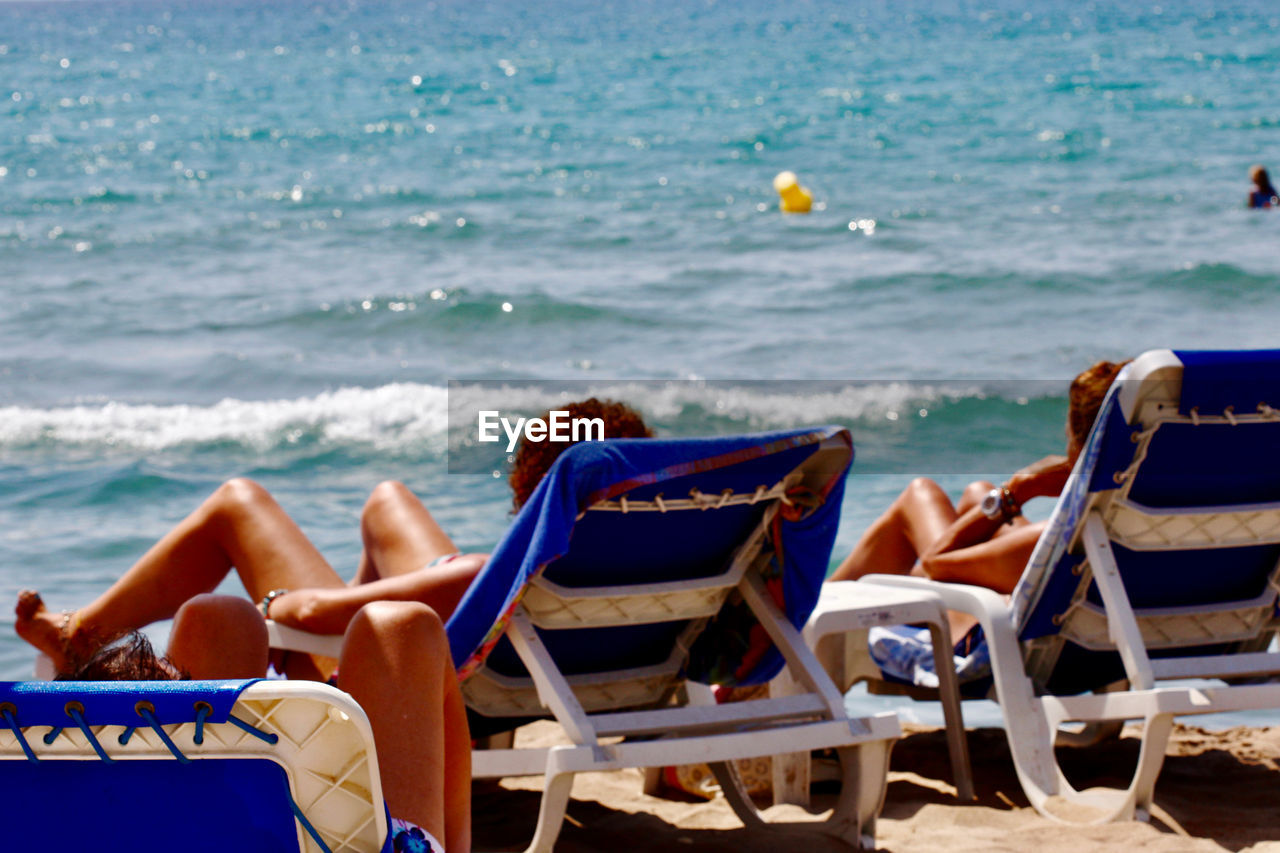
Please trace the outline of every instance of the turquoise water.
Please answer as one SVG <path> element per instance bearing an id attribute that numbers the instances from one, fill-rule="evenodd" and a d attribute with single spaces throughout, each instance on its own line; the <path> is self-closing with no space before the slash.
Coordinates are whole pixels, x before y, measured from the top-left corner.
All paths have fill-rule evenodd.
<path id="1" fill-rule="evenodd" d="M 835 421 L 852 426 L 862 452 L 843 513 L 841 552 L 912 474 L 941 473 L 951 489 L 1060 449 L 1064 381 L 1087 363 L 1156 347 L 1275 346 L 1279 217 L 1243 210 L 1247 167 L 1272 157 L 1280 113 L 1280 16 L 1268 2 L 1094 3 L 1066 12 L 1049 3 L 626 3 L 546 2 L 234 3 L 156 2 L 0 3 L 0 599 L 36 583 L 54 607 L 74 606 L 102 588 L 222 479 L 246 473 L 270 487 L 344 575 L 355 571 L 357 513 L 378 480 L 399 477 L 421 493 L 463 548 L 490 548 L 509 520 L 501 482 L 445 474 L 446 381 L 583 379 L 634 401 L 669 435 Z M 779 215 L 770 180 L 781 169 L 795 169 L 818 203 L 805 218 Z M 0 676 L 22 675 L 30 656 L 0 623 Z M 693 380 L 664 391 L 627 385 L 636 379 Z M 823 388 L 746 380 L 832 379 Z M 742 380 L 736 391 L 699 379 Z"/>

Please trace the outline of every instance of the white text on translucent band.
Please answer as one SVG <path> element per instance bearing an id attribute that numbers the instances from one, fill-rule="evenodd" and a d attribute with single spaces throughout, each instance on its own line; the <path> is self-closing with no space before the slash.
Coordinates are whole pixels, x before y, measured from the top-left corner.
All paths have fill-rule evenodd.
<path id="1" fill-rule="evenodd" d="M 550 410 L 547 419 L 516 417 L 514 423 L 495 410 L 481 410 L 478 414 L 478 442 L 491 443 L 500 441 L 499 427 L 506 434 L 508 442 L 506 452 L 513 453 L 521 434 L 529 442 L 551 441 L 556 442 L 572 442 L 604 440 L 604 421 L 600 418 L 570 418 L 568 410 Z"/>

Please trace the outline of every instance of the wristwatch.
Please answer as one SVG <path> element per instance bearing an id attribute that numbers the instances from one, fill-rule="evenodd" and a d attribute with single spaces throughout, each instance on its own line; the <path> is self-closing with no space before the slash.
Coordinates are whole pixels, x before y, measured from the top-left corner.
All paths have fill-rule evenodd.
<path id="1" fill-rule="evenodd" d="M 980 512 L 989 519 L 1006 523 L 1010 521 L 1020 513 L 1020 507 L 1008 487 L 998 487 L 990 490 L 980 503 Z"/>

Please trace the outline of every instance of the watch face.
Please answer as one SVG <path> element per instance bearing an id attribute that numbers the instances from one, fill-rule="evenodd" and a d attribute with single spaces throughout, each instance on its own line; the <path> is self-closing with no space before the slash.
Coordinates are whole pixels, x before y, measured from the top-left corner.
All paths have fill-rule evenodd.
<path id="1" fill-rule="evenodd" d="M 1001 515 L 1001 493 L 999 489 L 992 489 L 984 498 L 981 503 L 980 508 L 981 512 L 988 518 L 995 519 Z"/>

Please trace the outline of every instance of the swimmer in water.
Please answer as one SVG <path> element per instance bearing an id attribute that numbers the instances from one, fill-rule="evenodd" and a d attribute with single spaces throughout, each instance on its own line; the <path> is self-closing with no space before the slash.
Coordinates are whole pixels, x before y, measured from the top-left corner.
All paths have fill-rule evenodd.
<path id="1" fill-rule="evenodd" d="M 1252 209 L 1265 209 L 1280 206 L 1280 197 L 1270 180 L 1266 169 L 1260 165 L 1254 165 L 1250 171 L 1250 177 L 1254 185 L 1248 196 L 1247 206 Z"/>

